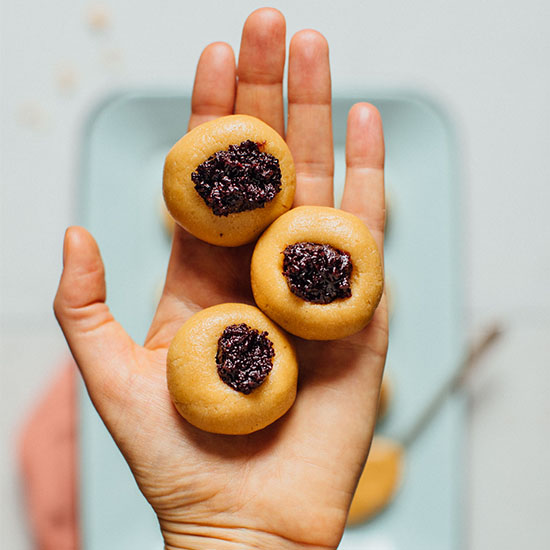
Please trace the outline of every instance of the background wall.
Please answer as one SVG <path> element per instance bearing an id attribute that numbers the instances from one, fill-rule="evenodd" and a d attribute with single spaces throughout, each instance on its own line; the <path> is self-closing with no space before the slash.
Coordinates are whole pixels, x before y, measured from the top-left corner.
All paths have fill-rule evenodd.
<path id="1" fill-rule="evenodd" d="M 287 15 L 288 35 L 310 26 L 323 32 L 330 43 L 334 92 L 401 86 L 431 95 L 449 112 L 458 132 L 462 171 L 465 313 L 470 334 L 490 320 L 502 320 L 507 331 L 497 347 L 486 357 L 470 387 L 471 402 L 467 505 L 469 542 L 472 550 L 528 548 L 534 550 L 550 547 L 550 474 L 550 440 L 548 429 L 550 414 L 550 229 L 547 214 L 550 197 L 550 32 L 550 5 L 547 0 L 442 2 L 437 0 L 378 2 L 276 1 L 271 4 Z M 1 260 L 1 434 L 4 453 L 0 467 L 2 483 L 0 526 L 7 549 L 30 549 L 16 472 L 13 442 L 25 414 L 49 380 L 67 349 L 50 309 L 61 268 L 61 243 L 66 226 L 75 222 L 75 182 L 82 125 L 92 107 L 108 92 L 119 89 L 161 87 L 190 92 L 195 64 L 204 45 L 222 39 L 237 49 L 244 18 L 261 3 L 253 2 L 159 0 L 155 3 L 115 0 L 98 3 L 69 0 L 51 2 L 4 0 L 1 5 Z"/>

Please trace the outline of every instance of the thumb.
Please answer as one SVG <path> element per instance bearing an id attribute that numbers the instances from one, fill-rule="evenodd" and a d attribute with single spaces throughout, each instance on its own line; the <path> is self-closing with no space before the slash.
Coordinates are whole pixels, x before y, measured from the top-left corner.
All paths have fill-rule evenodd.
<path id="1" fill-rule="evenodd" d="M 64 266 L 54 304 L 55 314 L 82 375 L 94 404 L 101 414 L 103 407 L 103 402 L 114 399 L 120 394 L 119 388 L 128 380 L 132 356 L 136 345 L 119 323 L 116 322 L 105 302 L 106 298 L 106 289 L 103 264 L 97 244 L 89 232 L 83 228 L 74 226 L 67 229 L 64 242 L 63 255 Z"/>

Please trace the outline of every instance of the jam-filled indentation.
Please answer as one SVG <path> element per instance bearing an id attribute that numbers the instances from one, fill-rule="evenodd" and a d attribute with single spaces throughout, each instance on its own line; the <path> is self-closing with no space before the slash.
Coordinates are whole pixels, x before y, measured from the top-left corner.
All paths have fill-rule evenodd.
<path id="1" fill-rule="evenodd" d="M 261 151 L 262 143 L 256 143 L 250 140 L 246 140 L 237 145 L 230 145 L 227 150 L 218 151 L 198 166 L 191 176 L 196 191 L 216 216 L 227 216 L 231 214 L 262 208 L 275 197 L 281 188 L 281 172 L 278 159 L 271 154 Z"/>
<path id="2" fill-rule="evenodd" d="M 349 298 L 351 294 L 351 277 L 353 266 L 348 253 L 329 245 L 309 242 L 300 242 L 287 246 L 283 252 L 284 257 L 283 264 L 283 274 L 292 293 L 306 301 L 319 304 L 328 304 L 337 299 Z"/>
<path id="3" fill-rule="evenodd" d="M 248 394 L 261 385 L 272 370 L 275 351 L 266 331 L 260 332 L 242 323 L 227 326 L 219 339 L 216 360 L 218 374 L 223 382 L 235 390 L 245 394 Z"/>

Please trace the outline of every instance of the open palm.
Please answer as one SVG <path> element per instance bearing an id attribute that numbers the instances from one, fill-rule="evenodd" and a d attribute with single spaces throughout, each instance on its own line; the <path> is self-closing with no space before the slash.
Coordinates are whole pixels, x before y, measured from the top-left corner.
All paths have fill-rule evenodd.
<path id="1" fill-rule="evenodd" d="M 264 430 L 245 436 L 225 436 L 199 431 L 180 417 L 170 401 L 165 376 L 167 348 L 181 324 L 199 309 L 224 302 L 253 302 L 249 276 L 251 246 L 232 249 L 210 246 L 176 227 L 165 289 L 144 346 L 137 345 L 114 319 L 105 303 L 104 269 L 96 243 L 86 230 L 75 226 L 67 231 L 64 247 L 64 268 L 55 302 L 56 313 L 94 404 L 129 464 L 139 486 L 157 514 L 167 548 L 263 548 L 310 547 L 336 548 L 341 538 L 351 498 L 370 444 L 387 346 L 387 318 L 385 297 L 368 327 L 351 338 L 330 343 L 294 339 L 299 358 L 300 375 L 297 402 L 285 416 Z M 221 42 L 206 47 L 197 68 L 189 127 L 232 112 L 258 116 L 285 136 L 282 87 L 285 58 L 285 20 L 277 10 L 265 9 L 255 11 L 245 22 L 237 69 L 231 47 Z M 288 130 L 285 137 L 294 157 L 297 173 L 296 204 L 333 205 L 333 158 L 330 79 L 327 41 L 317 32 L 308 30 L 297 33 L 290 43 L 288 78 Z M 383 182 L 384 148 L 380 116 L 374 107 L 359 103 L 349 111 L 346 151 L 347 171 L 342 208 L 364 219 L 382 251 L 384 222 L 384 197 Z"/>

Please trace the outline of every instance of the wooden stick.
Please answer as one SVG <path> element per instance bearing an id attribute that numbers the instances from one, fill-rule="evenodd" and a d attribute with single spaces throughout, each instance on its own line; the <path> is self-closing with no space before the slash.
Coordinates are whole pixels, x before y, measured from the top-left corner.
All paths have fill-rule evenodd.
<path id="1" fill-rule="evenodd" d="M 412 444 L 423 431 L 437 413 L 449 395 L 463 383 L 468 374 L 477 363 L 484 353 L 495 343 L 502 333 L 502 328 L 498 325 L 492 325 L 483 335 L 479 340 L 470 345 L 467 354 L 454 370 L 448 379 L 427 404 L 413 424 L 404 434 L 399 440 L 403 446 L 407 447 Z"/>

